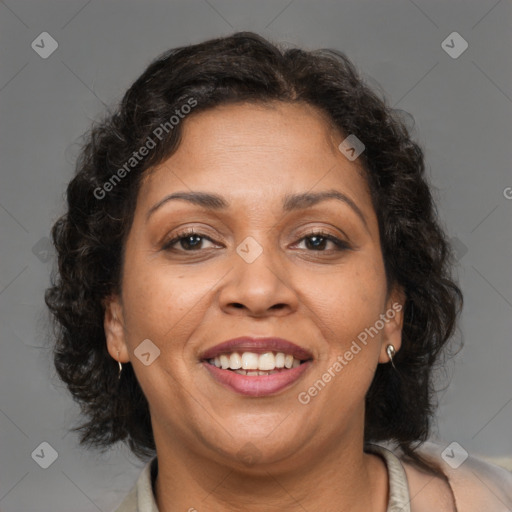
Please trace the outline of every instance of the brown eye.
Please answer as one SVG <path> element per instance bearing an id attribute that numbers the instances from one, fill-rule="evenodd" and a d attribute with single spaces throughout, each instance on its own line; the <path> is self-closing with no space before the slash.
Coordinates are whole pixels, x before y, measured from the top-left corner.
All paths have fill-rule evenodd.
<path id="1" fill-rule="evenodd" d="M 330 234 L 322 232 L 314 232 L 302 238 L 300 241 L 306 240 L 306 249 L 321 252 L 325 252 L 329 250 L 328 246 L 329 242 L 335 246 L 332 250 L 344 250 L 349 248 L 348 244 L 342 240 Z"/>
<path id="2" fill-rule="evenodd" d="M 164 244 L 162 248 L 164 250 L 182 250 L 186 252 L 197 251 L 205 247 L 202 246 L 205 240 L 214 243 L 209 237 L 193 231 L 188 231 L 186 232 L 180 233 L 172 239 Z M 178 244 L 182 249 L 173 247 Z"/>

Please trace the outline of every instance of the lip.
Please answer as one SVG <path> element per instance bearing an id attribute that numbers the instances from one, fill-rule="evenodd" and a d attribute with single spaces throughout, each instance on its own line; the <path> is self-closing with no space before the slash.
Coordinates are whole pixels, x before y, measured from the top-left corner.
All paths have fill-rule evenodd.
<path id="1" fill-rule="evenodd" d="M 274 337 L 268 337 L 256 338 L 245 336 L 228 340 L 208 349 L 200 355 L 200 360 L 208 360 L 224 354 L 235 352 L 243 353 L 244 352 L 251 352 L 260 354 L 267 352 L 281 352 L 292 355 L 296 358 L 302 361 L 313 359 L 311 352 L 299 346 L 292 342 L 282 338 Z"/>
<path id="2" fill-rule="evenodd" d="M 238 374 L 230 370 L 225 370 L 203 361 L 203 364 L 210 373 L 214 379 L 226 387 L 240 394 L 248 396 L 259 397 L 274 394 L 290 386 L 300 378 L 308 369 L 312 365 L 312 361 L 307 361 L 294 368 L 284 370 L 278 373 L 270 375 L 254 376 L 249 376 Z"/>
<path id="3" fill-rule="evenodd" d="M 225 341 L 212 347 L 201 354 L 200 359 L 203 365 L 215 380 L 231 390 L 243 395 L 257 397 L 274 394 L 290 386 L 300 378 L 311 366 L 313 357 L 312 353 L 308 350 L 299 346 L 292 342 L 282 338 L 271 337 L 256 338 L 245 336 Z M 228 354 L 233 352 L 251 352 L 260 354 L 267 352 L 281 352 L 291 355 L 302 362 L 298 367 L 288 369 L 284 369 L 276 373 L 269 375 L 248 376 L 239 374 L 231 370 L 221 369 L 207 361 L 223 354 Z"/>

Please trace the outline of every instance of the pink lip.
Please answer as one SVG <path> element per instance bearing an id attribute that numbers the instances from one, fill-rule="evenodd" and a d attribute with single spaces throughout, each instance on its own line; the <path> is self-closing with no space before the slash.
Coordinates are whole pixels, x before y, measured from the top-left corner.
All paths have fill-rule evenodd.
<path id="1" fill-rule="evenodd" d="M 290 354 L 301 361 L 305 361 L 313 358 L 312 354 L 307 350 L 285 339 L 274 337 L 257 338 L 247 337 L 241 337 L 229 340 L 215 346 L 205 351 L 200 357 L 201 360 L 208 360 L 220 355 L 235 352 L 241 353 L 246 352 L 263 353 L 272 351 L 275 352 L 282 352 L 286 354 Z"/>
<path id="2" fill-rule="evenodd" d="M 234 391 L 244 395 L 257 397 L 276 393 L 292 384 L 311 366 L 312 354 L 307 350 L 287 340 L 275 337 L 255 338 L 245 336 L 229 340 L 219 344 L 205 351 L 200 357 L 203 364 L 214 378 L 220 383 Z M 271 352 L 281 352 L 292 355 L 303 362 L 297 367 L 289 369 L 283 369 L 273 375 L 250 376 L 242 375 L 230 370 L 225 370 L 212 365 L 208 361 L 223 354 L 228 354 L 234 352 L 241 353 L 246 352 L 260 353 Z"/>
<path id="3" fill-rule="evenodd" d="M 203 364 L 214 378 L 220 383 L 234 391 L 244 395 L 258 397 L 272 394 L 282 390 L 298 380 L 301 375 L 311 366 L 312 362 L 310 361 L 305 362 L 294 368 L 286 369 L 271 375 L 253 376 L 249 376 L 238 374 L 230 370 L 224 370 L 213 365 L 203 360 Z"/>

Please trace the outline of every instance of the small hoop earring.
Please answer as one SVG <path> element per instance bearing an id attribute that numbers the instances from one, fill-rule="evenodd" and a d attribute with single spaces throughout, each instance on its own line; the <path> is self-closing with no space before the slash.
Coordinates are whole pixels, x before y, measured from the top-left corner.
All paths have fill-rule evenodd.
<path id="1" fill-rule="evenodd" d="M 386 352 L 393 367 L 396 370 L 393 359 L 396 354 L 396 351 L 393 345 L 392 344 L 388 344 L 386 348 Z"/>
<path id="2" fill-rule="evenodd" d="M 122 371 L 122 365 L 120 361 L 119 362 L 120 351 L 117 352 L 118 358 L 118 363 L 119 369 L 118 376 L 118 380 L 120 380 Z"/>

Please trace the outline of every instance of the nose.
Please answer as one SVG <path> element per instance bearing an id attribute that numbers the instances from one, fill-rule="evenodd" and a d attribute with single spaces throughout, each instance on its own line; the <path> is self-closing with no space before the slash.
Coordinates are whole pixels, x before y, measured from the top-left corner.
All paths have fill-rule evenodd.
<path id="1" fill-rule="evenodd" d="M 227 275 L 219 295 L 220 306 L 223 311 L 229 314 L 257 317 L 272 316 L 286 316 L 297 309 L 298 299 L 291 281 L 290 274 L 282 257 L 274 251 L 264 248 L 260 255 L 253 261 L 245 259 L 235 251 L 230 262 L 232 270 Z"/>

